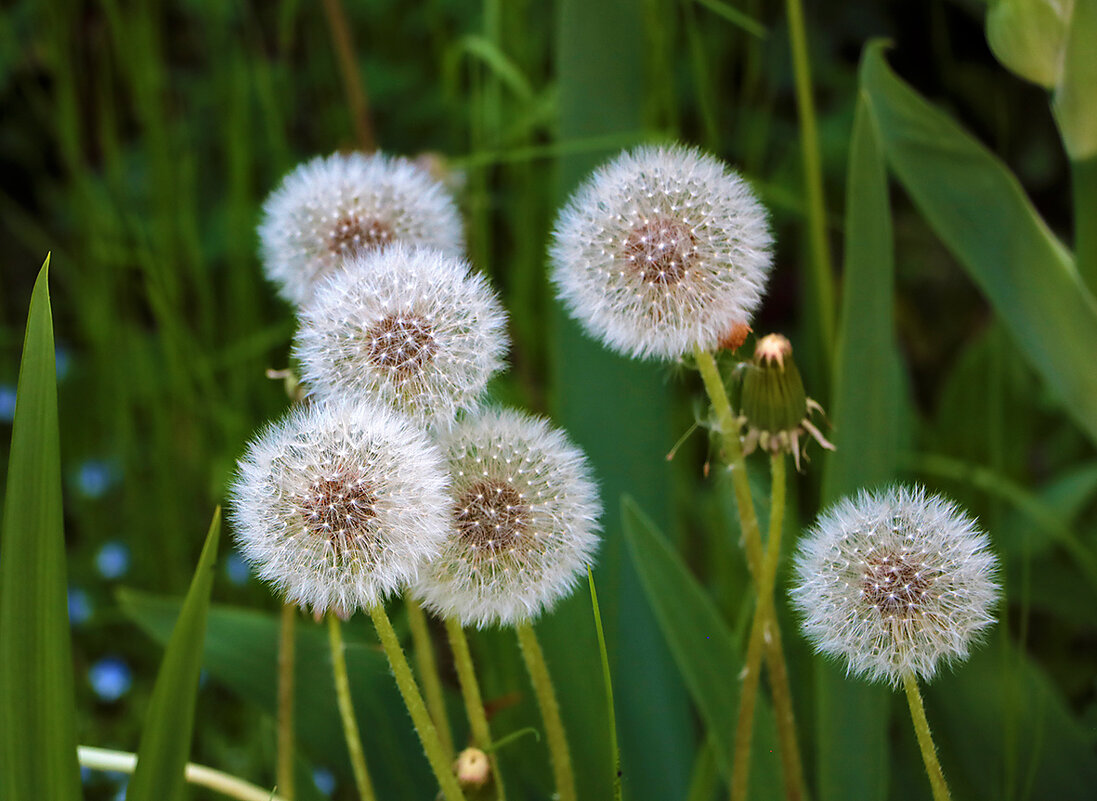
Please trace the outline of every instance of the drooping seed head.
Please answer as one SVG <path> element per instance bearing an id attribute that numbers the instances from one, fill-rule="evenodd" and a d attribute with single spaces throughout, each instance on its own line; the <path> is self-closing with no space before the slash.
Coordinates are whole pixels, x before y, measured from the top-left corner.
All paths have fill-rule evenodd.
<path id="1" fill-rule="evenodd" d="M 462 225 L 454 203 L 441 184 L 412 162 L 382 154 L 336 154 L 307 161 L 285 177 L 279 187 L 267 198 L 259 231 L 264 268 L 269 279 L 278 284 L 280 295 L 297 306 L 311 299 L 317 282 L 338 268 L 348 258 L 398 242 L 432 247 L 456 256 L 463 252 Z"/>
<path id="2" fill-rule="evenodd" d="M 989 549 L 989 540 L 970 518 L 949 501 L 918 488 L 898 487 L 841 500 L 824 514 L 801 543 L 796 559 L 796 582 L 791 595 L 803 618 L 803 630 L 818 651 L 845 658 L 849 672 L 896 685 L 907 670 L 930 680 L 940 663 L 966 658 L 972 641 L 994 622 L 993 610 L 1000 592 L 995 580 L 997 561 Z"/>

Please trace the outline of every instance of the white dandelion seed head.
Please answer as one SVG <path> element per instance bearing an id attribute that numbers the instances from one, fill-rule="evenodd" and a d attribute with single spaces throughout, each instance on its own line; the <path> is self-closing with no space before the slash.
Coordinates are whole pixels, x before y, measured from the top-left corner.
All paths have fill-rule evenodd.
<path id="1" fill-rule="evenodd" d="M 747 323 L 759 304 L 772 261 L 772 240 L 766 213 L 745 181 L 714 157 L 683 147 L 643 147 L 624 153 L 595 172 L 574 194 L 557 219 L 550 254 L 559 297 L 588 331 L 611 348 L 630 357 L 676 359 L 695 348 L 713 349 Z"/>
<path id="2" fill-rule="evenodd" d="M 320 397 L 371 395 L 426 424 L 448 424 L 460 411 L 475 407 L 490 377 L 501 368 L 507 345 L 504 309 L 488 283 L 462 259 L 428 249 L 394 245 L 380 251 L 360 254 L 323 282 L 312 301 L 302 310 L 293 352 L 301 363 L 303 380 Z"/>
<path id="3" fill-rule="evenodd" d="M 267 277 L 279 287 L 279 294 L 298 307 L 310 299 L 318 279 L 332 272 L 347 258 L 362 250 L 378 249 L 395 242 L 429 246 L 457 256 L 464 250 L 462 223 L 454 202 L 443 186 L 423 168 L 403 158 L 355 152 L 314 158 L 294 169 L 265 201 L 259 229 L 260 250 Z"/>
<path id="4" fill-rule="evenodd" d="M 928 495 L 923 488 L 898 487 L 875 492 L 866 491 L 843 499 L 824 513 L 801 543 L 795 561 L 796 582 L 790 594 L 803 619 L 803 630 L 818 652 L 846 659 L 848 672 L 875 681 L 899 683 L 908 671 L 928 680 L 934 676 L 939 663 L 966 659 L 971 643 L 992 624 L 1000 590 L 996 582 L 997 559 L 989 549 L 989 538 L 954 503 L 938 495 Z"/>
<path id="5" fill-rule="evenodd" d="M 450 530 L 448 482 L 441 453 L 417 425 L 388 409 L 368 403 L 299 406 L 256 438 L 238 464 L 238 472 L 230 491 L 232 518 L 237 546 L 262 579 L 271 582 L 287 601 L 321 614 L 331 610 L 345 616 L 357 609 L 382 602 L 387 595 L 413 582 L 424 562 L 437 555 Z"/>
<path id="6" fill-rule="evenodd" d="M 543 421 L 515 411 L 492 410 L 459 423 L 443 437 L 442 447 L 449 465 L 452 498 L 451 533 L 439 557 L 428 565 L 412 591 L 435 613 L 460 620 L 463 625 L 512 624 L 537 617 L 570 591 L 592 562 L 599 541 L 598 524 L 601 508 L 585 456 L 560 432 Z"/>

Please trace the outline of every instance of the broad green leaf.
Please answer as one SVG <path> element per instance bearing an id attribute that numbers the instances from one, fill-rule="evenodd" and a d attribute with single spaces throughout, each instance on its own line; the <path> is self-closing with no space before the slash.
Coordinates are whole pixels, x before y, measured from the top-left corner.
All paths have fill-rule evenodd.
<path id="1" fill-rule="evenodd" d="M 1097 303 L 1081 281 L 1071 257 L 1033 208 L 1013 174 L 986 148 L 902 82 L 885 63 L 881 42 L 870 43 L 861 62 L 860 83 L 891 169 L 933 229 L 978 285 L 1011 335 L 1017 349 L 1052 388 L 1076 422 L 1097 442 L 1097 364 L 1092 355 L 1092 343 L 1097 342 Z"/>
<path id="2" fill-rule="evenodd" d="M 36 280 L 31 299 L 18 384 L 0 539 L 0 788 L 5 801 L 71 801 L 81 797 L 74 722 L 74 682 L 68 618 L 54 343 L 48 284 L 48 256 Z"/>
<path id="3" fill-rule="evenodd" d="M 219 506 L 214 514 L 194 576 L 169 640 L 144 720 L 144 729 L 137 753 L 138 763 L 127 790 L 126 801 L 175 801 L 181 798 L 185 784 L 184 769 L 190 752 L 196 700 L 216 558 L 221 526 L 221 511 Z"/>
<path id="4" fill-rule="evenodd" d="M 649 602 L 685 683 L 706 726 L 717 764 L 726 779 L 729 774 L 739 700 L 739 674 L 743 666 L 743 659 L 731 633 L 708 595 L 690 573 L 679 557 L 632 499 L 626 496 L 622 502 L 622 515 L 625 537 Z M 768 701 L 761 693 L 757 703 L 751 775 L 751 798 L 782 798 L 781 766 L 777 754 L 775 722 Z"/>

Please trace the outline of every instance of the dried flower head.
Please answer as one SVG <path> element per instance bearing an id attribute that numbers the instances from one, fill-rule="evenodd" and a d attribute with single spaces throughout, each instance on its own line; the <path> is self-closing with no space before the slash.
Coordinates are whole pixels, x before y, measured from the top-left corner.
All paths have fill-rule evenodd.
<path id="1" fill-rule="evenodd" d="M 598 543 L 597 524 L 601 506 L 584 455 L 559 432 L 541 420 L 514 411 L 492 410 L 456 425 L 441 442 L 449 465 L 453 495 L 451 534 L 439 558 L 429 564 L 413 591 L 431 610 L 467 625 L 511 624 L 535 617 L 567 594 L 592 561 Z"/>
<path id="2" fill-rule="evenodd" d="M 262 578 L 271 582 L 289 601 L 322 614 L 330 609 L 345 617 L 357 608 L 371 606 L 415 579 L 422 564 L 437 554 L 449 531 L 447 480 L 441 454 L 422 431 L 405 418 L 385 408 L 369 403 L 299 406 L 253 441 L 238 466 L 238 474 L 231 488 L 231 512 L 237 544 Z"/>
<path id="3" fill-rule="evenodd" d="M 466 261 L 432 250 L 395 245 L 378 252 L 358 255 L 316 289 L 316 296 L 302 311 L 294 351 L 302 366 L 303 379 L 320 397 L 373 395 L 422 422 L 449 423 L 460 410 L 475 407 L 490 377 L 500 368 L 507 345 L 504 310 L 485 278 L 471 271 Z"/>
<path id="4" fill-rule="evenodd" d="M 281 296 L 297 306 L 311 299 L 316 281 L 339 267 L 345 259 L 363 250 L 378 249 L 394 242 L 433 247 L 457 256 L 463 252 L 462 224 L 454 202 L 445 189 L 422 168 L 405 159 L 379 154 L 352 153 L 315 158 L 297 167 L 265 201 L 259 231 L 263 263 L 268 278 L 278 285 Z"/>
<path id="5" fill-rule="evenodd" d="M 907 671 L 929 680 L 940 662 L 966 658 L 972 640 L 994 622 L 993 610 L 1000 592 L 995 580 L 997 560 L 990 551 L 988 537 L 952 502 L 919 488 L 900 487 L 844 498 L 822 515 L 800 546 L 795 562 L 796 582 L 791 598 L 802 615 L 804 632 L 819 652 L 846 658 L 849 673 L 896 684 Z"/>
<path id="6" fill-rule="evenodd" d="M 644 147 L 622 154 L 596 172 L 575 193 L 557 220 L 551 252 L 554 279 L 559 295 L 576 319 L 611 348 L 631 357 L 675 359 L 697 347 L 713 349 L 748 322 L 759 303 L 771 264 L 771 238 L 766 213 L 744 180 L 712 156 L 681 147 Z"/>

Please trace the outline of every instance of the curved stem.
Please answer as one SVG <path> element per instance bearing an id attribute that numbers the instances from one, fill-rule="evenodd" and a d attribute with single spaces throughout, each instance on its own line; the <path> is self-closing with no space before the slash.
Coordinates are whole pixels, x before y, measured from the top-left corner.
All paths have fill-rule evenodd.
<path id="1" fill-rule="evenodd" d="M 903 673 L 903 683 L 911 713 L 916 735 L 931 785 L 934 801 L 950 801 L 951 795 L 937 756 L 916 678 L 910 671 Z"/>
<path id="2" fill-rule="evenodd" d="M 567 739 L 553 685 L 543 653 L 531 624 L 527 621 L 518 625 L 516 631 L 521 649 L 542 714 L 556 785 L 556 798 L 560 801 L 576 801 L 576 790 Z"/>
<path id="3" fill-rule="evenodd" d="M 446 710 L 442 685 L 426 616 L 421 605 L 409 595 L 404 598 L 416 662 L 427 706 L 438 733 L 444 752 L 451 759 L 455 752 L 451 731 Z"/>
<path id="4" fill-rule="evenodd" d="M 278 791 L 285 801 L 294 801 L 295 794 L 294 781 L 294 752 L 295 748 L 294 707 L 296 606 L 288 603 L 282 606 L 278 659 L 277 762 L 276 770 Z"/>
<path id="5" fill-rule="evenodd" d="M 464 797 L 430 716 L 399 641 L 383 606 L 378 604 L 370 608 L 370 614 L 398 686 L 431 766 L 434 772 L 446 801 L 465 801 Z"/>
<path id="6" fill-rule="evenodd" d="M 345 657 L 345 646 L 342 635 L 340 619 L 334 614 L 328 614 L 329 639 L 338 708 L 342 722 L 349 755 L 358 792 L 362 801 L 376 801 L 354 712 Z"/>
<path id="7" fill-rule="evenodd" d="M 187 762 L 184 773 L 186 781 L 197 786 L 204 787 L 239 801 L 289 801 L 286 797 L 245 781 L 229 774 L 204 766 Z M 90 769 L 132 774 L 136 767 L 137 755 L 131 752 L 118 751 L 86 746 L 77 746 L 77 756 L 79 764 Z"/>

